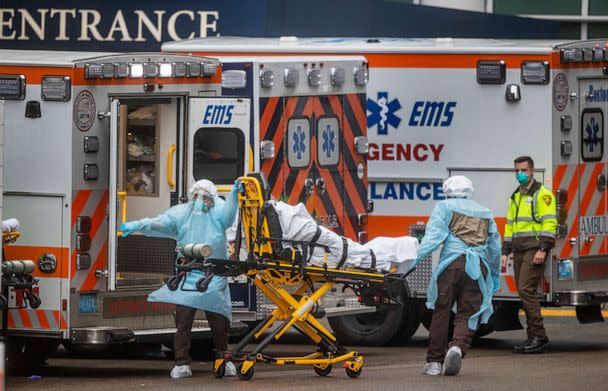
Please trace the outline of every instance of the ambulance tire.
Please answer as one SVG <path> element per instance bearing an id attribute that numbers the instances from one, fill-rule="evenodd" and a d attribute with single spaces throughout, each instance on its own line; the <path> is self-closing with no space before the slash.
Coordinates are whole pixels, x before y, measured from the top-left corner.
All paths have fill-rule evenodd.
<path id="1" fill-rule="evenodd" d="M 369 313 L 354 315 L 337 316 L 328 318 L 329 323 L 339 342 L 345 345 L 372 346 L 382 346 L 388 343 L 396 335 L 399 329 L 394 326 L 402 323 L 404 313 L 401 306 L 395 305 L 391 306 L 380 307 L 375 313 Z"/>
<path id="2" fill-rule="evenodd" d="M 413 301 L 409 301 L 404 304 L 402 308 L 403 314 L 402 322 L 396 334 L 391 339 L 388 344 L 392 346 L 402 346 L 406 344 L 417 331 L 421 322 L 416 308 L 417 302 Z"/>

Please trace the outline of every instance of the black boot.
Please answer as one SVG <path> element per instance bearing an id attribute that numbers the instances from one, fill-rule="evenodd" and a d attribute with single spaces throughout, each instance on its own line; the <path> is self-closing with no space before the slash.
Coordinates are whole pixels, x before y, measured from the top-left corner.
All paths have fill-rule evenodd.
<path id="1" fill-rule="evenodd" d="M 522 344 L 516 345 L 512 347 L 512 351 L 515 353 L 522 353 L 526 345 L 530 344 L 532 342 L 533 338 L 527 338 Z"/>
<path id="2" fill-rule="evenodd" d="M 540 353 L 542 352 L 544 347 L 549 341 L 549 339 L 545 336 L 543 337 L 534 337 L 530 343 L 524 346 L 522 353 L 530 354 L 533 353 Z"/>

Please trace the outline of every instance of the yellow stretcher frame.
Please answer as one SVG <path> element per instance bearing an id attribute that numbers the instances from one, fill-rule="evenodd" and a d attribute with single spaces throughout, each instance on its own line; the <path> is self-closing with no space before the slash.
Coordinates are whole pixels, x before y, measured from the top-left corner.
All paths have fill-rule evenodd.
<path id="1" fill-rule="evenodd" d="M 253 177 L 242 177 L 238 179 L 240 190 L 238 194 L 241 222 L 248 250 L 249 262 L 231 262 L 235 263 L 245 263 L 244 273 L 266 297 L 276 305 L 276 309 L 238 344 L 229 356 L 216 359 L 213 369 L 215 377 L 223 377 L 225 373 L 225 361 L 230 360 L 240 363 L 237 367 L 237 374 L 240 379 L 249 380 L 253 375 L 253 369 L 256 362 L 263 362 L 276 365 L 311 365 L 319 376 L 326 376 L 332 371 L 332 365 L 341 363 L 349 377 L 356 378 L 361 374 L 364 358 L 355 351 L 347 351 L 338 342 L 335 336 L 316 319 L 313 312 L 321 298 L 337 283 L 356 281 L 375 284 L 385 284 L 387 274 L 354 270 L 339 270 L 316 266 L 294 265 L 296 250 L 291 251 L 291 260 L 286 261 L 278 259 L 274 256 L 268 223 L 260 212 L 265 202 L 259 181 Z M 269 344 L 278 340 L 292 327 L 301 333 L 318 348 L 316 352 L 302 357 L 274 357 L 261 353 Z M 267 335 L 251 353 L 241 352 L 249 342 L 257 340 L 277 322 L 281 322 L 278 327 Z M 310 296 L 305 295 L 314 283 L 321 284 Z M 285 287 L 292 287 L 289 292 Z"/>

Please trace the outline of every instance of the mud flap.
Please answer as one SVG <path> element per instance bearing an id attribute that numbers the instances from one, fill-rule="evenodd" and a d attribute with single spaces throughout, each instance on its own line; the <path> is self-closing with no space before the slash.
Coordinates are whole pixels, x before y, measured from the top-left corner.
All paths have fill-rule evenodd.
<path id="1" fill-rule="evenodd" d="M 584 305 L 576 306 L 576 315 L 578 320 L 581 324 L 594 323 L 604 322 L 600 305 Z"/>
<path id="2" fill-rule="evenodd" d="M 490 322 L 493 323 L 495 331 L 519 330 L 523 328 L 520 321 L 519 317 L 519 313 L 520 305 L 513 303 L 502 303 L 498 302 L 500 303 L 495 303 L 494 313 L 490 319 Z"/>

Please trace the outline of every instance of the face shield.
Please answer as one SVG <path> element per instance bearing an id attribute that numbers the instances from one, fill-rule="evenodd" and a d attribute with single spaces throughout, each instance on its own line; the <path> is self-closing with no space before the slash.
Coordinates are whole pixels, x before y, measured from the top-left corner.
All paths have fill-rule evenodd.
<path id="1" fill-rule="evenodd" d="M 214 206 L 215 200 L 217 196 L 217 191 L 214 184 L 210 181 L 206 180 L 200 180 L 194 184 L 191 188 L 189 192 L 189 202 L 193 204 L 193 213 L 199 215 L 207 212 Z"/>

